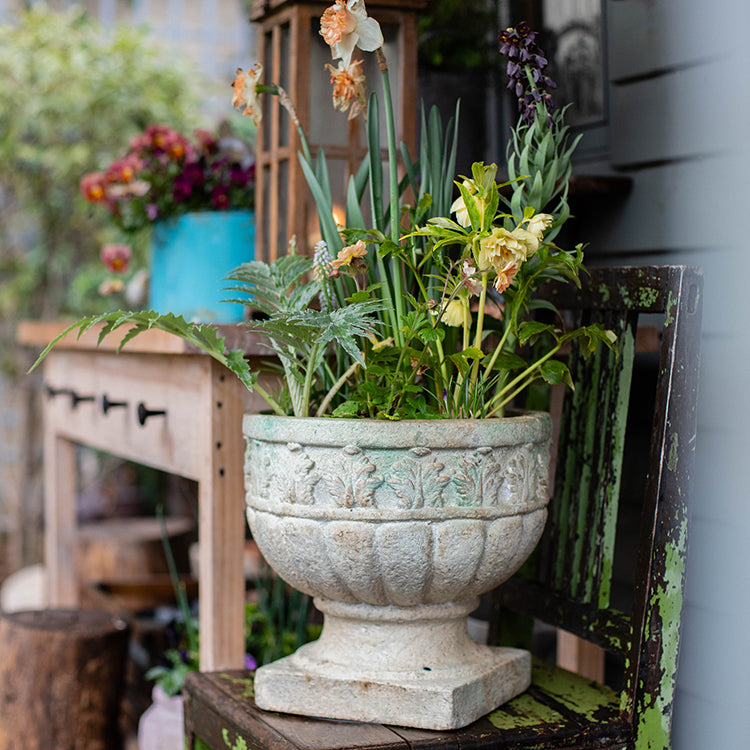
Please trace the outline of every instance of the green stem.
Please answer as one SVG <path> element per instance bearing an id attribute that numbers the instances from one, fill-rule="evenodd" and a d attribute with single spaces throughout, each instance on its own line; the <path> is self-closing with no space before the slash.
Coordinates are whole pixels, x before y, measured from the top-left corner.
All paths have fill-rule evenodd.
<path id="1" fill-rule="evenodd" d="M 254 391 L 262 398 L 263 398 L 276 414 L 280 416 L 286 416 L 286 413 L 274 398 L 261 386 L 256 382 L 254 386 Z"/>
<path id="2" fill-rule="evenodd" d="M 481 350 L 484 316 L 485 312 L 488 278 L 488 273 L 482 274 L 482 287 L 479 300 L 477 319 L 477 326 L 475 338 L 475 347 Z M 480 359 L 475 359 L 472 369 L 471 378 L 472 385 L 476 384 L 478 377 Z"/>
<path id="3" fill-rule="evenodd" d="M 321 417 L 326 411 L 332 399 L 344 384 L 348 378 L 356 372 L 360 366 L 358 362 L 354 362 L 343 374 L 336 382 L 328 392 L 319 407 L 316 413 L 316 417 Z"/>
<path id="4" fill-rule="evenodd" d="M 301 408 L 301 413 L 296 416 L 305 417 L 309 416 L 310 397 L 312 388 L 312 382 L 315 368 L 314 364 L 320 348 L 320 344 L 314 344 L 311 348 L 305 377 Z"/>
<path id="5" fill-rule="evenodd" d="M 378 48 L 376 53 L 380 68 L 384 95 L 386 129 L 388 148 L 389 181 L 390 201 L 390 236 L 394 244 L 398 245 L 400 240 L 398 178 L 398 169 L 393 105 L 387 64 L 382 49 Z M 394 337 L 398 346 L 403 346 L 403 335 L 400 329 L 404 314 L 403 305 L 403 297 L 400 291 L 403 287 L 402 280 L 402 270 L 398 259 L 394 258 L 391 266 L 395 308 L 398 324 Z"/>
<path id="6" fill-rule="evenodd" d="M 563 347 L 560 343 L 547 353 L 524 370 L 495 394 L 487 406 L 491 406 L 497 401 L 503 397 L 508 391 L 512 389 L 520 382 L 534 373 L 546 361 L 552 357 Z M 499 406 L 494 408 L 491 414 L 510 400 L 515 395 L 519 392 L 518 388 L 511 396 L 503 401 Z"/>

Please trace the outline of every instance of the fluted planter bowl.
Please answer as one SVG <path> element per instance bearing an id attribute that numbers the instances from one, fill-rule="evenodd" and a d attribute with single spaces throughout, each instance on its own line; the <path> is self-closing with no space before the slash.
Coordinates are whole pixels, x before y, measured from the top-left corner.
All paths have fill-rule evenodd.
<path id="1" fill-rule="evenodd" d="M 540 538 L 546 518 L 551 421 L 546 413 L 527 413 L 502 419 L 388 421 L 280 417 L 254 414 L 245 416 L 247 514 L 252 534 L 268 564 L 290 585 L 315 597 L 315 606 L 325 614 L 322 636 L 288 657 L 258 669 L 254 697 L 260 708 L 330 718 L 383 722 L 432 729 L 462 727 L 526 689 L 530 681 L 530 657 L 526 651 L 477 645 L 468 635 L 466 617 L 478 605 L 478 596 L 506 580 L 525 562 Z"/>

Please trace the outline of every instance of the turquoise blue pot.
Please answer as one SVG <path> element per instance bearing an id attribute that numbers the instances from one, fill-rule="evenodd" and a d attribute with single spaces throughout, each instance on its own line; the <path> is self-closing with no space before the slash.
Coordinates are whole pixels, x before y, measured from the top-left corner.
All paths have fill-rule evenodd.
<path id="1" fill-rule="evenodd" d="M 243 263 L 254 259 L 255 243 L 255 213 L 246 211 L 206 211 L 186 214 L 156 223 L 152 232 L 149 292 L 151 308 L 161 313 L 179 314 L 190 320 L 220 323 L 235 323 L 243 320 L 244 306 L 220 301 L 238 295 L 224 290 L 228 283 L 224 279 L 227 274 Z"/>

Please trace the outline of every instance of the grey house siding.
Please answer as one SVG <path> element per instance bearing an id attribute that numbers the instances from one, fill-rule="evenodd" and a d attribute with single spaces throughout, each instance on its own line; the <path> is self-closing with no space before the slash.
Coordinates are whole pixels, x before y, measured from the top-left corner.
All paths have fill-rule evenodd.
<path id="1" fill-rule="evenodd" d="M 689 263 L 701 266 L 705 273 L 701 382 L 695 491 L 692 508 L 683 637 L 672 735 L 674 750 L 744 750 L 750 746 L 750 663 L 746 636 L 750 611 L 746 547 L 750 531 L 750 487 L 748 480 L 748 337 L 741 324 L 747 320 L 747 226 L 750 213 L 747 134 L 750 71 L 746 43 L 748 9 L 746 2 L 692 0 L 607 0 L 605 7 L 609 87 L 609 158 L 593 163 L 582 162 L 582 171 L 626 174 L 634 181 L 629 197 L 577 226 L 585 232 L 590 263 Z"/>

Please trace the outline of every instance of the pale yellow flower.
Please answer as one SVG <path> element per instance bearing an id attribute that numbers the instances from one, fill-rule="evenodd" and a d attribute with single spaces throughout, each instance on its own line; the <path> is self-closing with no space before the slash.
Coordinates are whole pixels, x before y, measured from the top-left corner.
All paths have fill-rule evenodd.
<path id="1" fill-rule="evenodd" d="M 263 72 L 263 67 L 260 63 L 256 63 L 251 70 L 244 72 L 241 68 L 237 68 L 236 77 L 232 85 L 234 92 L 232 102 L 233 107 L 243 110 L 243 114 L 251 116 L 255 122 L 256 126 L 260 124 L 262 117 L 262 110 L 258 100 L 256 87 Z"/>
<path id="2" fill-rule="evenodd" d="M 465 319 L 466 308 L 464 303 L 458 299 L 452 299 L 444 308 L 441 319 L 446 325 L 457 327 L 463 326 Z"/>
<path id="3" fill-rule="evenodd" d="M 536 236 L 540 241 L 543 235 L 553 222 L 553 216 L 545 213 L 537 213 L 528 222 L 527 227 L 527 231 Z"/>
<path id="4" fill-rule="evenodd" d="M 326 9 L 322 15 L 320 33 L 331 49 L 333 59 L 341 58 L 345 66 L 349 65 L 354 48 L 358 47 L 364 51 L 374 51 L 382 46 L 384 42 L 382 31 L 378 22 L 367 16 L 364 0 L 337 0 L 335 4 Z"/>
<path id="5" fill-rule="evenodd" d="M 494 270 L 498 272 L 510 263 L 521 264 L 538 250 L 539 242 L 537 236 L 519 227 L 511 232 L 502 227 L 495 227 L 490 236 L 481 239 L 477 262 L 480 271 Z"/>
<path id="6" fill-rule="evenodd" d="M 367 251 L 366 244 L 361 239 L 354 244 L 345 247 L 338 253 L 337 258 L 333 260 L 331 264 L 334 268 L 338 268 L 350 265 L 360 258 L 362 258 L 367 255 Z"/>
<path id="7" fill-rule="evenodd" d="M 352 120 L 365 109 L 366 78 L 362 71 L 362 61 L 358 60 L 352 61 L 347 67 L 341 59 L 336 67 L 329 63 L 325 66 L 330 75 L 330 80 L 333 85 L 332 95 L 334 108 L 341 112 L 349 111 L 348 119 Z"/>
<path id="8" fill-rule="evenodd" d="M 450 213 L 455 213 L 457 223 L 464 227 L 470 226 L 470 220 L 463 196 L 461 194 L 453 203 L 450 208 Z M 476 183 L 472 180 L 464 180 L 462 186 L 468 190 L 473 196 L 477 191 Z M 484 210 L 484 202 L 479 199 L 475 199 L 481 212 Z"/>

